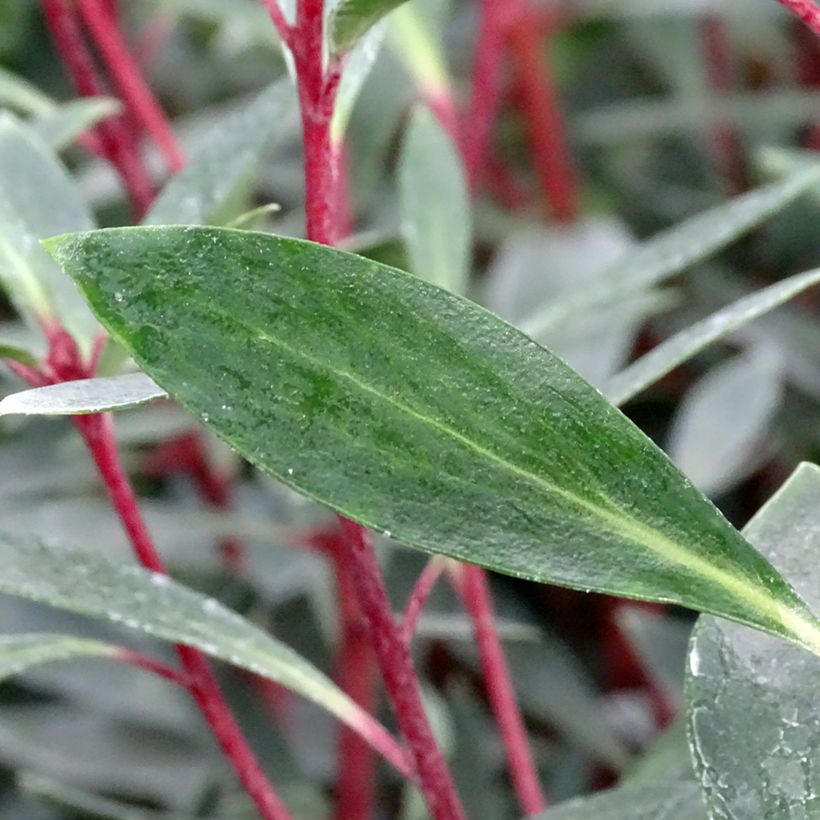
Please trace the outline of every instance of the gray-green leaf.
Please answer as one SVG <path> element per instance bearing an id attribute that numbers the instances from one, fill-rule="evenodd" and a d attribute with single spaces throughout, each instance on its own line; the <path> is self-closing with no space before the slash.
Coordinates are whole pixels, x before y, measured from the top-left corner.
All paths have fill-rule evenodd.
<path id="1" fill-rule="evenodd" d="M 73 284 L 39 245 L 39 240 L 58 232 L 91 229 L 94 225 L 92 216 L 77 187 L 55 155 L 34 131 L 9 114 L 0 114 L 0 278 L 19 311 L 36 324 L 36 317 L 59 319 L 86 349 L 100 328 Z"/>
<path id="2" fill-rule="evenodd" d="M 34 666 L 57 661 L 70 660 L 78 658 L 99 657 L 115 658 L 123 651 L 118 647 L 98 641 L 65 635 L 47 634 L 16 635 L 0 636 L 0 682 L 21 673 Z"/>
<path id="3" fill-rule="evenodd" d="M 0 592 L 116 623 L 176 643 L 191 646 L 226 662 L 269 678 L 315 702 L 370 740 L 383 730 L 324 675 L 298 654 L 218 602 L 185 587 L 164 576 L 151 573 L 139 567 L 114 563 L 73 549 L 49 547 L 36 539 L 0 534 Z"/>
<path id="4" fill-rule="evenodd" d="M 622 257 L 602 279 L 607 282 L 596 288 L 580 291 L 563 301 L 542 310 L 521 325 L 525 332 L 535 335 L 591 308 L 605 305 L 614 299 L 649 286 L 675 275 L 697 262 L 710 256 L 785 207 L 820 181 L 820 166 L 801 167 L 782 180 L 754 190 L 700 214 L 660 234 Z"/>
<path id="5" fill-rule="evenodd" d="M 62 151 L 70 146 L 83 134 L 99 122 L 119 112 L 121 106 L 117 100 L 106 98 L 89 98 L 75 100 L 56 106 L 32 120 L 31 126 L 54 151 Z"/>
<path id="6" fill-rule="evenodd" d="M 460 156 L 452 140 L 427 107 L 417 107 L 413 114 L 405 136 L 399 163 L 398 177 L 401 208 L 401 222 L 412 270 L 432 283 L 456 293 L 464 293 L 469 272 L 472 238 L 470 205 L 466 180 Z"/>
<path id="7" fill-rule="evenodd" d="M 820 283 L 820 271 L 813 271 L 791 277 L 745 297 L 720 310 L 671 337 L 612 378 L 604 392 L 615 405 L 623 404 L 713 343 L 781 305 L 807 289 Z"/>
<path id="8" fill-rule="evenodd" d="M 817 681 L 820 674 L 819 659 L 756 632 L 708 616 L 699 619 L 689 653 L 687 688 L 691 748 L 711 818 L 801 820 L 816 816 L 820 808 L 817 765 L 820 758 L 820 716 L 817 709 Z M 812 603 L 820 603 L 820 573 L 816 559 L 820 545 L 820 467 L 804 463 L 743 531 L 749 540 L 758 546 Z"/>
<path id="9" fill-rule="evenodd" d="M 55 416 L 85 414 L 127 409 L 168 397 L 167 393 L 149 377 L 141 372 L 126 375 L 70 381 L 23 391 L 6 396 L 0 403 L 0 415 L 18 414 Z"/>
<path id="10" fill-rule="evenodd" d="M 208 224 L 221 221 L 225 207 L 242 188 L 251 181 L 253 173 L 276 134 L 290 132 L 289 124 L 296 115 L 294 92 L 289 83 L 281 81 L 272 85 L 244 108 L 229 116 L 214 129 L 211 137 L 165 187 L 144 219 L 144 224 Z"/>
<path id="11" fill-rule="evenodd" d="M 405 273 L 356 256 L 308 242 L 234 230 L 192 227 L 113 229 L 52 239 L 49 248 L 76 280 L 107 327 L 154 379 L 251 461 L 299 491 L 368 526 L 388 532 L 405 544 L 534 580 L 680 604 L 742 621 L 820 650 L 820 627 L 801 599 L 679 472 L 650 440 L 555 356 L 480 307 Z"/>

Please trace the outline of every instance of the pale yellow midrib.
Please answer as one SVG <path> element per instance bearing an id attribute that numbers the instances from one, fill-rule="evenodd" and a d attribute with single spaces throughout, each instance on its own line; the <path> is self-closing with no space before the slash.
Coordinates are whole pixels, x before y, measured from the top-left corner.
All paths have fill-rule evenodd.
<path id="1" fill-rule="evenodd" d="M 220 315 L 243 327 L 259 339 L 307 361 L 320 369 L 327 369 L 364 391 L 393 406 L 404 413 L 458 441 L 473 451 L 552 494 L 558 495 L 609 523 L 629 540 L 644 546 L 653 552 L 708 579 L 755 607 L 786 627 L 816 653 L 820 655 L 820 629 L 811 621 L 804 618 L 801 612 L 781 604 L 753 584 L 726 571 L 693 554 L 657 531 L 630 517 L 618 515 L 549 482 L 539 476 L 513 464 L 453 429 L 384 394 L 347 371 L 329 367 L 325 363 L 238 317 L 214 306 L 194 299 L 201 308 Z"/>

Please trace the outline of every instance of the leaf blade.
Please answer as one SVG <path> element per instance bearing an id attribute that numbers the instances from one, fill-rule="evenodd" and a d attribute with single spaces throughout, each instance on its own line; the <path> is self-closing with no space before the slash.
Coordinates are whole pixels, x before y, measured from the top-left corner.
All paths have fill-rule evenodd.
<path id="1" fill-rule="evenodd" d="M 274 680 L 313 701 L 358 732 L 369 742 L 378 743 L 377 733 L 383 730 L 327 677 L 294 651 L 216 601 L 178 584 L 166 576 L 148 572 L 140 567 L 115 563 L 72 549 L 47 546 L 35 538 L 23 538 L 0 533 L 0 554 L 4 567 L 0 589 L 4 593 L 112 622 L 163 639 L 197 648 L 209 655 Z"/>
<path id="2" fill-rule="evenodd" d="M 710 345 L 783 304 L 808 289 L 820 283 L 820 270 L 794 276 L 740 299 L 671 337 L 646 354 L 612 378 L 606 388 L 605 393 L 614 404 L 621 405 L 629 401 L 657 381 Z"/>
<path id="3" fill-rule="evenodd" d="M 6 396 L 0 402 L 0 416 L 13 414 L 55 416 L 76 415 L 121 410 L 139 406 L 168 397 L 167 392 L 161 388 L 149 377 L 143 373 L 133 373 L 120 376 L 76 380 L 23 391 Z"/>
<path id="4" fill-rule="evenodd" d="M 330 34 L 331 46 L 335 53 L 341 53 L 347 50 L 381 19 L 391 11 L 401 5 L 406 0 L 344 0 L 334 9 L 331 20 L 331 30 Z"/>
<path id="5" fill-rule="evenodd" d="M 534 580 L 692 606 L 745 622 L 818 648 L 818 627 L 803 602 L 641 432 L 552 354 L 481 308 L 402 272 L 359 257 L 302 241 L 221 228 L 112 229 L 50 240 L 49 248 L 77 281 L 108 328 L 156 381 L 259 467 L 303 493 L 372 528 L 388 531 L 407 545 Z"/>

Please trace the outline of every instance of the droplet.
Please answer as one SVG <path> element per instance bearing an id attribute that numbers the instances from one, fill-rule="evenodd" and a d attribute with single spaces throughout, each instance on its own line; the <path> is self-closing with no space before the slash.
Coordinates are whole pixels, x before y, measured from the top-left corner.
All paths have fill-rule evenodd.
<path id="1" fill-rule="evenodd" d="M 118 291 L 114 293 L 114 298 L 117 303 L 121 303 L 123 301 L 124 297 L 123 293 L 119 291 Z"/>
<path id="2" fill-rule="evenodd" d="M 295 473 L 294 472 L 293 468 L 288 468 L 287 471 L 288 475 L 292 475 L 291 476 Z"/>

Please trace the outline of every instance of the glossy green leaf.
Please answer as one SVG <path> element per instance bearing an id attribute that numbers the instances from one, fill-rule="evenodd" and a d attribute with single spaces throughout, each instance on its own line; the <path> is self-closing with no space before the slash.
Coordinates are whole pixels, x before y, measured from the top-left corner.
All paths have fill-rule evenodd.
<path id="1" fill-rule="evenodd" d="M 612 378 L 604 392 L 614 404 L 621 405 L 638 395 L 645 389 L 710 345 L 781 305 L 811 287 L 820 283 L 820 271 L 813 271 L 791 277 L 741 299 L 685 329 L 667 340 Z"/>
<path id="2" fill-rule="evenodd" d="M 666 449 L 671 458 L 702 492 L 714 495 L 727 490 L 757 469 L 769 454 L 764 446 L 769 425 L 783 398 L 782 374 L 779 363 L 767 355 L 760 354 L 735 357 L 712 369 L 687 392 L 672 422 Z"/>
<path id="3" fill-rule="evenodd" d="M 94 222 L 88 207 L 65 169 L 50 149 L 32 129 L 8 114 L 0 114 L 0 278 L 20 313 L 36 324 L 35 317 L 58 318 L 86 348 L 100 328 L 73 284 L 39 245 L 38 240 L 58 232 L 92 229 Z"/>
<path id="4" fill-rule="evenodd" d="M 85 414 L 127 409 L 168 397 L 167 393 L 149 377 L 141 372 L 119 376 L 77 380 L 31 389 L 8 395 L 0 401 L 0 415 L 18 414 L 55 416 Z"/>
<path id="5" fill-rule="evenodd" d="M 405 273 L 362 258 L 300 240 L 232 230 L 194 228 L 116 229 L 55 238 L 47 246 L 76 280 L 107 327 L 156 381 L 252 462 L 299 491 L 368 526 L 388 532 L 405 544 L 535 580 L 686 605 L 749 623 L 820 650 L 820 627 L 799 597 L 634 425 L 552 354 L 483 309 Z"/>
<path id="6" fill-rule="evenodd" d="M 239 190 L 249 183 L 265 152 L 279 133 L 287 133 L 289 124 L 296 116 L 295 97 L 292 87 L 286 82 L 276 82 L 245 107 L 229 116 L 215 127 L 210 138 L 204 141 L 202 149 L 191 158 L 183 169 L 175 175 L 162 191 L 144 220 L 144 224 L 208 224 L 221 221 L 225 208 Z"/>
<path id="7" fill-rule="evenodd" d="M 370 742 L 378 743 L 382 729 L 323 674 L 291 649 L 216 601 L 177 583 L 166 576 L 154 574 L 136 566 L 114 563 L 83 552 L 48 546 L 36 539 L 0 534 L 0 559 L 3 569 L 0 579 L 0 592 L 112 622 L 176 643 L 191 646 L 226 662 L 271 679 L 315 702 L 360 733 Z"/>
<path id="8" fill-rule="evenodd" d="M 417 107 L 413 113 L 405 136 L 399 163 L 398 176 L 402 227 L 412 270 L 432 283 L 456 293 L 464 293 L 469 272 L 472 240 L 470 203 L 467 184 L 460 156 L 452 140 L 427 107 Z"/>
<path id="9" fill-rule="evenodd" d="M 0 682 L 25 671 L 34 666 L 52 662 L 92 657 L 116 658 L 122 650 L 115 646 L 98 641 L 64 635 L 46 634 L 28 634 L 0 636 Z"/>
<path id="10" fill-rule="evenodd" d="M 649 786 L 626 786 L 602 792 L 590 797 L 570 801 L 536 816 L 532 820 L 615 820 L 707 820 L 697 784 L 689 781 L 655 784 Z"/>
<path id="11" fill-rule="evenodd" d="M 820 716 L 817 709 L 817 684 L 820 660 L 764 635 L 706 616 L 698 621 L 689 653 L 687 688 L 690 742 L 697 770 L 711 818 L 799 820 L 817 816 L 820 806 L 818 787 L 820 780 Z M 820 604 L 820 570 L 816 559 L 820 545 L 820 468 L 804 463 L 743 530 L 748 539 L 759 547 L 810 602 Z"/>
<path id="12" fill-rule="evenodd" d="M 117 100 L 106 98 L 77 99 L 55 107 L 32 120 L 30 125 L 54 151 L 62 151 L 70 146 L 84 133 L 101 121 L 120 112 L 121 106 Z"/>
<path id="13" fill-rule="evenodd" d="M 576 292 L 572 296 L 537 313 L 520 325 L 525 332 L 536 335 L 594 307 L 605 306 L 613 300 L 671 277 L 715 253 L 784 208 L 820 182 L 820 167 L 800 168 L 782 180 L 746 193 L 687 220 L 667 230 L 623 256 L 602 279 L 600 287 Z"/>
<path id="14" fill-rule="evenodd" d="M 330 35 L 332 48 L 337 54 L 346 51 L 355 43 L 384 16 L 402 4 L 406 0 L 341 0 L 332 14 Z"/>

